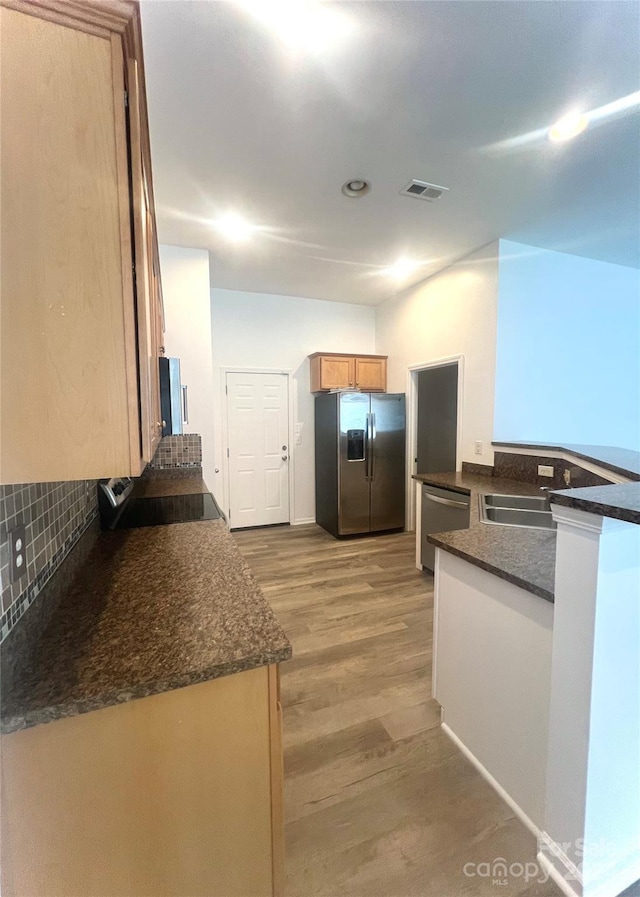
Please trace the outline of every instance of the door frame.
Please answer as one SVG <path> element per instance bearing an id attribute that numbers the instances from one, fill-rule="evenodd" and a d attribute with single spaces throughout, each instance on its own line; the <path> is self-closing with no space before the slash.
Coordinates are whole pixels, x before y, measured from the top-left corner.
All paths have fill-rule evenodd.
<path id="1" fill-rule="evenodd" d="M 277 374 L 286 376 L 287 387 L 288 469 L 288 507 L 289 525 L 293 524 L 295 507 L 294 494 L 294 461 L 292 437 L 294 431 L 293 402 L 293 370 L 278 368 L 256 368 L 240 365 L 220 367 L 221 379 L 222 435 L 223 458 L 222 456 L 225 514 L 230 514 L 230 467 L 228 454 L 229 436 L 227 381 L 227 373 L 271 374 Z"/>
<path id="2" fill-rule="evenodd" d="M 406 529 L 413 532 L 416 527 L 416 500 L 415 481 L 411 478 L 416 471 L 417 437 L 418 387 L 418 373 L 424 370 L 457 364 L 457 410 L 456 433 L 456 470 L 460 470 L 462 453 L 462 432 L 464 384 L 464 354 L 458 354 L 408 366 L 407 371 L 407 455 L 406 459 L 407 481 L 407 500 L 406 504 L 407 512 Z"/>

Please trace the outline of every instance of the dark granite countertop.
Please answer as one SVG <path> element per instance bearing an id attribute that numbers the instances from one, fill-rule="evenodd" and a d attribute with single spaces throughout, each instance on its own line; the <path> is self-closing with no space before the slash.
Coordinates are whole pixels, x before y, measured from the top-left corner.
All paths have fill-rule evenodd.
<path id="1" fill-rule="evenodd" d="M 549 451 L 564 452 L 584 460 L 590 461 L 606 469 L 635 481 L 640 481 L 640 451 L 636 451 L 618 447 L 570 443 L 554 444 L 535 441 L 513 441 L 509 442 L 495 441 L 491 445 L 508 448 L 545 449 Z"/>
<path id="2" fill-rule="evenodd" d="M 554 595 L 556 536 L 555 531 L 487 524 L 482 522 L 479 515 L 479 494 L 486 493 L 540 495 L 540 487 L 514 480 L 463 472 L 415 475 L 414 479 L 427 484 L 448 488 L 471 496 L 469 528 L 428 536 L 428 542 L 553 603 Z"/>
<path id="3" fill-rule="evenodd" d="M 551 492 L 551 503 L 569 507 L 574 507 L 595 514 L 613 518 L 640 525 L 640 483 L 631 483 L 589 487 Z"/>
<path id="4" fill-rule="evenodd" d="M 208 489 L 202 478 L 202 473 L 200 469 L 197 474 L 189 477 L 176 478 L 162 477 L 142 478 L 137 481 L 133 493 L 134 497 L 156 497 L 208 493 Z"/>
<path id="5" fill-rule="evenodd" d="M 264 665 L 284 661 L 291 657 L 291 646 L 223 521 L 218 520 L 100 533 L 32 652 L 28 665 L 7 682 L 3 676 L 2 729 L 3 733 L 98 709 Z"/>

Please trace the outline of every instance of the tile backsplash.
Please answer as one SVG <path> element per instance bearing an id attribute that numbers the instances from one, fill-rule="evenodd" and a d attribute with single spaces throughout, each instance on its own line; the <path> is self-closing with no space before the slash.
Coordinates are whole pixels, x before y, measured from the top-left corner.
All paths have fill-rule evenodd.
<path id="1" fill-rule="evenodd" d="M 44 586 L 98 514 L 96 480 L 0 486 L 0 571 L 1 593 L 0 641 L 4 639 L 36 598 Z M 14 583 L 10 583 L 9 532 L 21 522 L 26 528 L 26 573 Z"/>
<path id="2" fill-rule="evenodd" d="M 556 489 L 561 489 L 605 485 L 612 482 L 589 471 L 572 462 L 543 456 L 496 451 L 494 455 L 494 475 L 509 478 Z M 554 472 L 552 477 L 541 477 L 538 473 L 538 465 L 552 466 Z M 570 471 L 571 479 L 569 488 L 564 481 L 563 474 L 566 469 Z"/>
<path id="3" fill-rule="evenodd" d="M 184 434 L 180 435 L 163 437 L 149 466 L 152 470 L 163 469 L 202 467 L 202 455 L 201 436 L 197 434 Z"/>

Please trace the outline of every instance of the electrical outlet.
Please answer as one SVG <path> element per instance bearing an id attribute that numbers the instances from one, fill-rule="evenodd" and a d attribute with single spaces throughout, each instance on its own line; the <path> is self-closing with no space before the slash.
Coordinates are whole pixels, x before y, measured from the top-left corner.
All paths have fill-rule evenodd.
<path id="1" fill-rule="evenodd" d="M 554 470 L 553 466 L 538 465 L 538 475 L 545 477 L 554 477 Z"/>
<path id="2" fill-rule="evenodd" d="M 19 579 L 27 572 L 26 553 L 26 544 L 25 527 L 22 523 L 14 527 L 9 531 L 10 561 L 10 582 L 15 582 Z"/>
<path id="3" fill-rule="evenodd" d="M 483 445 L 482 441 L 479 440 L 474 442 L 474 450 L 476 455 L 482 455 L 483 451 Z"/>

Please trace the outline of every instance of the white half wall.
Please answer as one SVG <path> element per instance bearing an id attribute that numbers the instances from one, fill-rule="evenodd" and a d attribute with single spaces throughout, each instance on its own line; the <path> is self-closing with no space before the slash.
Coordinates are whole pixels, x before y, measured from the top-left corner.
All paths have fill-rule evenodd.
<path id="1" fill-rule="evenodd" d="M 209 252 L 204 250 L 161 244 L 159 249 L 165 316 L 165 351 L 167 356 L 180 358 L 182 383 L 188 387 L 189 422 L 184 428 L 184 432 L 202 434 L 203 476 L 209 488 L 215 492 L 214 421 L 214 388 L 211 337 L 210 288 L 209 273 Z"/>
<path id="2" fill-rule="evenodd" d="M 464 380 L 463 385 L 461 456 L 458 460 L 458 467 L 463 460 L 486 464 L 493 464 L 492 438 L 493 431 L 498 284 L 498 243 L 492 243 L 445 270 L 389 299 L 376 308 L 376 352 L 388 355 L 388 391 L 393 392 L 408 392 L 408 367 L 458 355 L 463 355 Z M 482 441 L 483 449 L 481 455 L 474 454 L 475 441 Z"/>
<path id="3" fill-rule="evenodd" d="M 372 354 L 375 350 L 375 309 L 368 306 L 258 293 L 251 293 L 215 288 L 211 290 L 211 316 L 215 388 L 214 392 L 215 452 L 216 465 L 221 471 L 216 477 L 214 491 L 228 511 L 226 465 L 224 381 L 225 368 L 291 371 L 293 420 L 302 425 L 300 445 L 296 445 L 291 434 L 291 462 L 293 466 L 293 494 L 291 498 L 291 523 L 311 522 L 315 520 L 314 398 L 310 391 L 308 355 L 317 351 Z"/>
<path id="4" fill-rule="evenodd" d="M 553 604 L 447 552 L 437 548 L 434 615 L 434 696 L 443 708 L 444 722 L 466 749 L 507 795 L 512 805 L 533 831 L 543 829 L 552 660 Z"/>

